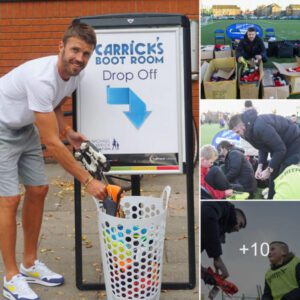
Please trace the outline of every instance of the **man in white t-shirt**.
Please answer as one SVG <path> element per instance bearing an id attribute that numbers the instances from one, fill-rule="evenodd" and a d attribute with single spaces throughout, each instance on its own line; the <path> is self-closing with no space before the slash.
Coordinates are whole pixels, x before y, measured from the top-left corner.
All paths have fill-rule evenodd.
<path id="1" fill-rule="evenodd" d="M 0 79 L 0 247 L 5 268 L 3 294 L 5 298 L 10 299 L 35 300 L 39 298 L 33 290 L 29 287 L 28 283 L 36 283 L 48 286 L 54 286 L 62 284 L 64 280 L 63 276 L 55 273 L 38 260 L 37 253 L 38 239 L 42 221 L 44 202 L 48 189 L 48 185 L 44 171 L 44 164 L 39 135 L 51 154 L 60 164 L 64 168 L 85 186 L 88 193 L 99 199 L 104 199 L 106 195 L 106 189 L 103 183 L 93 179 L 87 171 L 75 160 L 70 152 L 60 139 L 60 135 L 65 137 L 73 147 L 78 148 L 85 137 L 66 124 L 61 106 L 77 87 L 83 70 L 87 64 L 96 44 L 96 37 L 93 28 L 85 24 L 73 22 L 65 33 L 59 45 L 59 56 L 49 56 L 27 62 L 11 71 Z M 19 188 L 19 182 L 25 185 L 25 194 L 22 215 L 22 221 L 24 236 L 24 251 L 22 263 L 18 269 L 15 256 L 16 236 L 16 212 L 21 198 Z"/>

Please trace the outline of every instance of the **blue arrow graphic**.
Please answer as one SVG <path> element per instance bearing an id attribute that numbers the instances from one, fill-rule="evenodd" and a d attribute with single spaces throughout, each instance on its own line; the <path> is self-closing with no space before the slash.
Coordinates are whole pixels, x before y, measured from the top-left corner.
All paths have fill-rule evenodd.
<path id="1" fill-rule="evenodd" d="M 112 88 L 107 85 L 107 103 L 113 105 L 122 105 L 129 104 L 129 111 L 124 113 L 135 127 L 139 129 L 150 114 L 152 112 L 146 110 L 146 104 L 129 88 Z"/>

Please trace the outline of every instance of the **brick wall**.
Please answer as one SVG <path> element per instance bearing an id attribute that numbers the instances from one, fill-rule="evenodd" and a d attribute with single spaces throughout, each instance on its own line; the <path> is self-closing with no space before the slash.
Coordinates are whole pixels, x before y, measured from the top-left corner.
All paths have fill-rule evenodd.
<path id="1" fill-rule="evenodd" d="M 0 1 L 0 76 L 2 76 L 15 67 L 28 60 L 58 53 L 58 43 L 69 23 L 76 17 L 90 15 L 117 13 L 155 12 L 174 13 L 186 14 L 191 19 L 198 19 L 199 13 L 199 4 L 198 0 L 101 0 L 79 1 L 12 1 Z M 199 117 L 199 98 L 198 81 L 193 81 L 193 115 L 197 121 Z M 67 101 L 64 108 L 66 111 L 71 110 L 71 101 Z M 69 117 L 67 122 L 71 123 L 71 118 Z"/>

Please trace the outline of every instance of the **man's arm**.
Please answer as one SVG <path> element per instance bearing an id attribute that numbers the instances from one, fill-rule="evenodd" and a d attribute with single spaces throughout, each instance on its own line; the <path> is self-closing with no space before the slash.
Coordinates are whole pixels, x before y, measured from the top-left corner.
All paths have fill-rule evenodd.
<path id="1" fill-rule="evenodd" d="M 259 137 L 262 143 L 269 149 L 271 149 L 272 153 L 272 157 L 270 161 L 269 165 L 273 170 L 279 168 L 280 164 L 281 164 L 286 153 L 286 148 L 285 144 L 273 126 L 269 125 L 270 124 L 263 123 L 263 130 L 259 132 Z M 261 159 L 258 163 L 262 163 Z"/>
<path id="2" fill-rule="evenodd" d="M 63 168 L 71 174 L 79 181 L 86 186 L 87 192 L 99 199 L 103 200 L 106 196 L 106 189 L 105 185 L 101 182 L 96 180 L 90 180 L 91 176 L 74 158 L 70 152 L 67 148 L 61 141 L 58 134 L 58 124 L 56 116 L 54 112 L 45 113 L 35 112 L 36 124 L 39 130 L 41 138 L 43 142 L 46 146 L 48 150 L 51 154 L 58 162 Z"/>
<path id="3" fill-rule="evenodd" d="M 67 125 L 65 121 L 64 114 L 62 108 L 63 103 L 65 102 L 66 98 L 65 98 L 58 107 L 56 107 L 54 111 L 56 116 L 57 121 L 60 135 L 63 137 L 61 138 L 66 138 L 71 145 L 76 149 L 79 149 L 81 143 L 87 140 L 87 138 L 81 134 L 73 130 L 72 127 L 68 126 Z"/>
<path id="4" fill-rule="evenodd" d="M 59 132 L 60 133 L 62 133 L 64 129 L 65 129 L 67 125 L 65 121 L 64 114 L 62 108 L 63 104 L 66 102 L 67 98 L 66 96 L 54 110 L 56 116 Z"/>
<path id="5" fill-rule="evenodd" d="M 258 154 L 258 163 L 262 165 L 262 167 L 263 167 L 267 166 L 268 162 L 268 154 L 270 154 L 266 151 L 259 149 Z"/>

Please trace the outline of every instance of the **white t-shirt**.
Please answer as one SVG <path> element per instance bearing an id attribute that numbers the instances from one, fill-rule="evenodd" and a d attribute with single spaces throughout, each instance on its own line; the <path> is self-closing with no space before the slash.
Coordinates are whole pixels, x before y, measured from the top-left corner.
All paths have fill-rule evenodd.
<path id="1" fill-rule="evenodd" d="M 34 112 L 52 112 L 66 96 L 70 96 L 77 87 L 83 72 L 80 75 L 71 77 L 68 81 L 63 81 L 58 72 L 57 65 L 58 56 L 49 56 L 29 61 L 14 69 L 4 76 L 0 78 L 0 122 L 6 126 L 13 129 L 17 129 L 25 126 L 34 123 L 35 119 Z"/>

